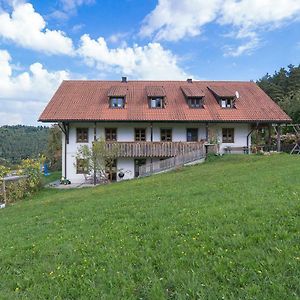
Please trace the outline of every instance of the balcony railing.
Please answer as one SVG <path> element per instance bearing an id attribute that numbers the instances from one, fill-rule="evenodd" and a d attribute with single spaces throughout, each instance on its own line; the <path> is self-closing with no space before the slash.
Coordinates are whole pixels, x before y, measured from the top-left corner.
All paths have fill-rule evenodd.
<path id="1" fill-rule="evenodd" d="M 204 142 L 105 142 L 109 150 L 117 146 L 118 152 L 118 157 L 162 157 L 160 158 L 172 157 L 185 154 L 194 151 L 204 151 Z"/>

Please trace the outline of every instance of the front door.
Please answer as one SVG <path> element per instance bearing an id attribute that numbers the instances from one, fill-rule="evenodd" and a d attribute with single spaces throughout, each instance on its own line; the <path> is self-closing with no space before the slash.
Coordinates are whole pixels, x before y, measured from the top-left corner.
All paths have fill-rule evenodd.
<path id="1" fill-rule="evenodd" d="M 138 177 L 139 175 L 139 167 L 146 164 L 146 159 L 135 159 L 134 162 L 134 167 L 135 177 Z"/>

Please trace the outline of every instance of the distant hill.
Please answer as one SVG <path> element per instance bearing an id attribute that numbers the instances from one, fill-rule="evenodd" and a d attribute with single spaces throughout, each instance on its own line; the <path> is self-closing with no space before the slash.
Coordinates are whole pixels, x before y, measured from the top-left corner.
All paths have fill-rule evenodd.
<path id="1" fill-rule="evenodd" d="M 19 163 L 22 159 L 29 158 L 33 158 L 37 157 L 41 153 L 45 154 L 47 150 L 47 146 L 50 128 L 42 126 L 35 127 L 33 126 L 17 125 L 15 126 L 4 126 L 0 127 L 0 161 L 7 161 L 8 163 L 15 164 Z"/>

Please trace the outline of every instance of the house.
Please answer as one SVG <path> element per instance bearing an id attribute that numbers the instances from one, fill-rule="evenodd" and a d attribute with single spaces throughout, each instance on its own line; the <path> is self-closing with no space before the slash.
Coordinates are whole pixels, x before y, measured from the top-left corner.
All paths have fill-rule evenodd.
<path id="1" fill-rule="evenodd" d="M 51 100 L 41 115 L 38 121 L 47 122 L 58 122 L 63 132 L 63 156 L 62 169 L 65 176 L 73 182 L 79 182 L 83 180 L 84 169 L 81 162 L 76 160 L 76 153 L 79 145 L 90 145 L 99 138 L 105 139 L 108 147 L 113 143 L 120 145 L 120 154 L 113 167 L 111 178 L 115 180 L 129 179 L 138 176 L 139 166 L 148 163 L 203 148 L 203 144 L 218 143 L 221 154 L 229 149 L 241 152 L 250 149 L 252 131 L 259 126 L 269 127 L 277 123 L 279 130 L 281 124 L 287 123 L 291 120 L 272 99 L 265 94 L 254 82 L 196 81 L 189 79 L 185 81 L 129 81 L 124 76 L 121 81 L 63 81 Z M 118 170 L 122 170 L 125 175 L 122 179 L 118 175 Z"/>

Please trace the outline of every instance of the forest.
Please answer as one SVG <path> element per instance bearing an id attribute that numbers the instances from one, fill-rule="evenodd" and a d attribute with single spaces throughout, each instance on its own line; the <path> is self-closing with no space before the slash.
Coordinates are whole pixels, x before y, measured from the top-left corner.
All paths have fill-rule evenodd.
<path id="1" fill-rule="evenodd" d="M 278 71 L 276 71 L 273 75 L 267 74 L 257 81 L 257 84 L 278 104 L 293 120 L 293 122 L 299 124 L 300 122 L 300 66 L 289 65 L 287 68 L 282 68 Z"/>
<path id="2" fill-rule="evenodd" d="M 49 127 L 43 126 L 36 126 L 16 125 L 14 126 L 4 126 L 0 127 L 0 164 L 10 166 L 15 165 L 20 163 L 22 159 L 31 158 L 36 158 L 40 155 L 46 156 L 48 163 L 55 169 L 57 169 L 60 163 L 61 156 L 60 152 L 61 146 L 61 134 L 59 128 L 56 126 Z"/>

